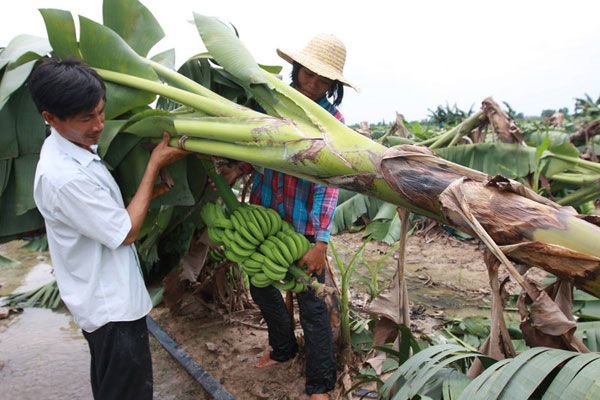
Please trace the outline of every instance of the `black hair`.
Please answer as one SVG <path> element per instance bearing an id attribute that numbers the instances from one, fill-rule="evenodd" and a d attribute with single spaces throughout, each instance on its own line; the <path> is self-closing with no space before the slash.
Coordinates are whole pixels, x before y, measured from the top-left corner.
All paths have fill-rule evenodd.
<path id="1" fill-rule="evenodd" d="M 330 88 L 327 90 L 326 95 L 328 98 L 332 98 L 334 106 L 339 106 L 343 100 L 344 92 L 343 85 L 339 80 L 334 80 Z M 297 88 L 298 84 L 298 75 L 301 67 L 303 67 L 302 65 L 296 62 L 293 62 L 292 70 L 291 74 L 292 86 Z"/>
<path id="2" fill-rule="evenodd" d="M 102 79 L 96 71 L 81 61 L 71 56 L 61 61 L 54 59 L 48 59 L 34 69 L 29 79 L 29 89 L 33 100 L 39 112 L 47 111 L 61 119 L 72 117 L 84 111 L 92 110 L 97 106 L 101 99 L 105 99 L 106 88 Z"/>

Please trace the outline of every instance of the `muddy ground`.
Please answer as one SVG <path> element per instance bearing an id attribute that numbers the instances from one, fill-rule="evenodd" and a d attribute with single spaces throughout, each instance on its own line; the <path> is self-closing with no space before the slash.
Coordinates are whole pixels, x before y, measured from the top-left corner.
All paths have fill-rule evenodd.
<path id="1" fill-rule="evenodd" d="M 238 399 L 303 399 L 304 380 L 303 375 L 304 362 L 302 350 L 294 360 L 259 370 L 254 366 L 262 352 L 267 348 L 267 332 L 258 312 L 254 309 L 228 314 L 212 312 L 200 307 L 192 307 L 183 315 L 172 315 L 167 308 L 159 306 L 150 313 L 162 327 L 200 364 L 219 381 Z M 406 256 L 406 276 L 411 306 L 412 332 L 417 335 L 430 334 L 444 325 L 447 318 L 474 315 L 487 315 L 490 302 L 489 285 L 485 266 L 482 260 L 483 247 L 475 240 L 460 241 L 439 228 L 409 237 Z M 176 362 L 153 339 L 152 344 L 157 399 L 198 399 L 209 398 Z M 369 275 L 366 265 L 372 266 L 384 258 L 384 265 L 379 275 L 379 286 L 386 286 L 396 269 L 396 261 L 391 257 L 384 256 L 388 246 L 380 243 L 369 243 L 365 250 L 363 262 L 359 266 L 352 281 L 352 301 L 359 310 L 368 300 L 368 285 Z M 348 262 L 355 253 L 361 242 L 360 234 L 341 234 L 332 238 L 343 260 Z M 0 295 L 6 294 L 8 289 L 14 289 L 27 272 L 20 268 L 7 268 L 0 266 Z M 29 266 L 46 260 L 47 254 L 22 252 L 17 246 L 0 245 L 0 253 L 25 260 L 22 264 Z M 0 321 L 0 331 L 9 329 L 10 322 Z M 297 334 L 302 344 L 302 332 L 298 328 Z M 0 377 L 2 377 L 2 363 L 0 354 Z"/>

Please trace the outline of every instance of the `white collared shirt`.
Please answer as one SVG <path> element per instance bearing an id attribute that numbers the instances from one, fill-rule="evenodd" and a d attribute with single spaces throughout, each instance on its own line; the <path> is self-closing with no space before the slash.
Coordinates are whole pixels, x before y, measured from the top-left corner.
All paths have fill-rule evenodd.
<path id="1" fill-rule="evenodd" d="M 121 193 L 114 179 L 97 154 L 88 151 L 70 142 L 52 128 L 52 133 L 44 142 L 37 167 L 34 184 L 34 199 L 38 209 L 44 218 L 50 254 L 61 297 L 79 326 L 87 332 L 92 332 L 109 322 L 136 320 L 146 315 L 152 307 L 139 267 L 139 262 L 134 245 L 121 245 L 131 228 L 131 221 L 123 202 Z"/>

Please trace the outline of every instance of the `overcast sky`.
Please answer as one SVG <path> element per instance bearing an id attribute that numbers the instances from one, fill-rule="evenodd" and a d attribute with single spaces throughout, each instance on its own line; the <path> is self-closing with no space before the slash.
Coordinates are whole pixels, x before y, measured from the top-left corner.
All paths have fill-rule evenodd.
<path id="1" fill-rule="evenodd" d="M 258 1 L 142 0 L 160 22 L 167 36 L 151 51 L 151 55 L 170 48 L 176 48 L 178 66 L 188 57 L 204 50 L 194 26 L 189 23 L 193 12 L 221 17 L 237 26 L 243 41 L 258 62 L 269 64 L 286 64 L 274 54 L 277 47 L 299 50 L 315 34 L 323 32 L 336 34 L 346 44 L 348 55 L 344 76 L 362 89 L 357 93 L 348 89 L 341 108 L 348 122 L 392 120 L 397 110 L 409 120 L 425 118 L 429 108 L 448 103 L 464 109 L 478 109 L 484 97 L 492 96 L 499 102 L 506 101 L 515 109 L 529 115 L 539 115 L 542 109 L 568 107 L 572 112 L 575 98 L 587 93 L 596 98 L 600 95 L 600 2 L 579 0 L 561 1 L 506 0 L 502 2 L 476 1 L 367 1 L 309 0 L 292 2 L 268 0 Z M 6 46 L 14 36 L 24 33 L 47 37 L 38 8 L 54 8 L 65 9 L 101 22 L 101 0 L 17 0 L 5 5 L 0 17 L 0 46 Z"/>

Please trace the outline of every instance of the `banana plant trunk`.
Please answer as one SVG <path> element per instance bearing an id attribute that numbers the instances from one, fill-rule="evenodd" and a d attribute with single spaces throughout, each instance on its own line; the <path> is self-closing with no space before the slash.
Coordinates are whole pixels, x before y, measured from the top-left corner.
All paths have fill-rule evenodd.
<path id="1" fill-rule="evenodd" d="M 451 163 L 436 156 L 427 149 L 411 145 L 404 145 L 388 149 L 370 143 L 369 149 L 361 152 L 336 149 L 331 142 L 310 140 L 308 144 L 300 139 L 284 146 L 261 149 L 270 155 L 267 159 L 254 159 L 258 149 L 247 149 L 246 156 L 239 159 L 330 185 L 373 196 L 470 233 L 474 234 L 457 211 L 458 207 L 448 200 L 446 190 L 453 184 L 460 184 L 464 197 L 459 200 L 467 203 L 471 211 L 495 242 L 501 246 L 528 245 L 527 251 L 510 250 L 509 255 L 514 261 L 540 267 L 574 283 L 577 287 L 600 297 L 600 248 L 597 244 L 600 239 L 600 228 L 594 224 L 582 219 L 569 207 L 562 207 L 530 191 L 516 182 L 500 178 L 492 178 L 482 173 Z M 320 160 L 336 159 L 342 164 L 352 159 L 356 161 L 354 173 L 332 175 L 333 168 L 326 167 Z M 186 147 L 192 151 L 211 153 L 208 148 L 190 141 Z M 220 156 L 229 156 L 228 152 L 221 152 Z M 347 142 L 353 142 L 350 132 Z"/>

